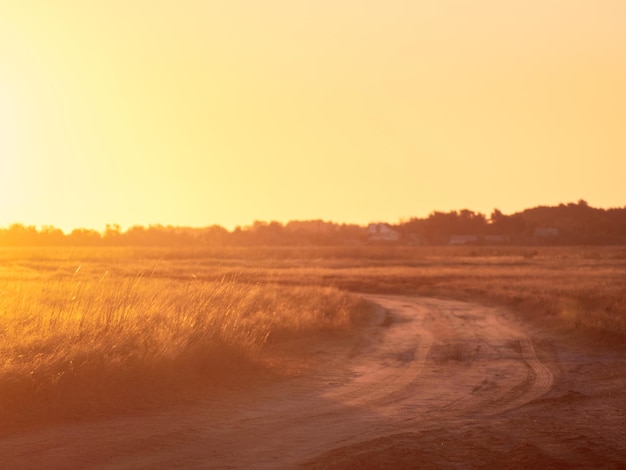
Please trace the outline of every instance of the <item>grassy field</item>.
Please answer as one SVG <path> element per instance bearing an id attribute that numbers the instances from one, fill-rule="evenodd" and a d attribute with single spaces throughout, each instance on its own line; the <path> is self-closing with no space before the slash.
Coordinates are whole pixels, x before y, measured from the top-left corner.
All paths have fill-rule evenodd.
<path id="1" fill-rule="evenodd" d="M 151 268 L 152 263 L 122 251 L 85 252 L 84 257 L 95 256 L 97 261 L 66 259 L 50 258 L 25 250 L 4 252 L 0 269 L 0 356 L 0 417 L 4 424 L 43 421 L 60 417 L 76 417 L 120 411 L 185 398 L 196 398 L 216 386 L 254 379 L 264 373 L 281 373 L 280 357 L 268 360 L 273 345 L 325 331 L 348 330 L 368 308 L 360 298 L 331 287 L 263 285 L 231 279 L 198 279 L 192 275 L 182 278 L 176 269 L 169 275 L 141 270 L 131 273 L 117 269 Z"/>
<path id="2" fill-rule="evenodd" d="M 201 396 L 216 386 L 240 383 L 284 370 L 276 346 L 289 341 L 309 339 L 325 331 L 352 334 L 372 309 L 356 293 L 361 292 L 397 293 L 452 297 L 504 305 L 529 320 L 570 331 L 589 332 L 599 342 L 626 338 L 626 248 L 396 247 L 357 246 L 343 247 L 180 249 L 89 248 L 77 249 L 0 249 L 0 418 L 3 423 L 35 423 L 62 417 L 80 417 L 116 412 Z"/>

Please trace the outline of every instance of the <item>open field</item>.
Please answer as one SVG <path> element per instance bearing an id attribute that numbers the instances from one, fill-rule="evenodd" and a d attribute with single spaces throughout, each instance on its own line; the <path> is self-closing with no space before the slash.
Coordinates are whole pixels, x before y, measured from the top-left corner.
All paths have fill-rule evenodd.
<path id="1" fill-rule="evenodd" d="M 284 367 L 279 357 L 269 351 L 277 345 L 328 330 L 346 330 L 368 310 L 363 300 L 332 287 L 263 285 L 233 280 L 206 280 L 159 275 L 140 269 L 131 274 L 112 271 L 105 259 L 98 263 L 50 260 L 39 258 L 6 260 L 0 268 L 0 321 L 2 366 L 0 370 L 0 415 L 3 424 L 35 422 L 64 417 L 78 417 L 120 411 L 176 399 L 196 397 L 208 388 L 230 383 L 253 381 L 266 373 L 282 373 Z M 127 259 L 114 254 L 114 263 L 143 263 L 139 258 Z"/>
<path id="2" fill-rule="evenodd" d="M 293 286 L 330 286 L 354 292 L 375 292 L 432 295 L 492 302 L 511 307 L 529 319 L 554 321 L 561 326 L 595 331 L 608 337 L 626 335 L 626 247 L 433 247 L 355 246 L 351 247 L 324 247 L 164 249 L 152 248 L 6 249 L 0 253 L 4 266 L 0 279 L 54 276 L 60 273 L 73 273 L 78 266 L 89 271 L 94 280 L 105 275 L 133 278 L 139 276 L 176 281 L 213 281 L 232 280 L 246 284 L 275 284 Z"/>
<path id="3" fill-rule="evenodd" d="M 614 469 L 626 461 L 626 445 L 619 430 L 626 416 L 623 388 L 626 378 L 623 343 L 626 336 L 626 248 L 398 247 L 299 248 L 172 250 L 150 249 L 5 249 L 0 251 L 0 327 L 3 331 L 0 400 L 5 436 L 0 442 L 0 455 L 15 468 L 33 468 L 44 462 L 57 468 L 101 465 L 155 468 L 183 462 L 187 468 L 221 468 L 228 466 L 291 468 L 304 463 L 311 468 L 383 468 L 393 461 L 396 468 L 439 468 L 469 462 L 496 465 L 601 466 Z M 17 423 L 28 426 L 24 431 L 7 433 Z"/>

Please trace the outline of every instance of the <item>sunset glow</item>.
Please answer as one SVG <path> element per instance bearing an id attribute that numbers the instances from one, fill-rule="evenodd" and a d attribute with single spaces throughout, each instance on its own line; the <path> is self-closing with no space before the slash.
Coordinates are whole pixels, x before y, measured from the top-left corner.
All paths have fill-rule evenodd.
<path id="1" fill-rule="evenodd" d="M 355 223 L 423 216 L 434 210 L 469 209 L 488 213 L 496 207 L 506 213 L 542 204 L 587 200 L 592 206 L 613 207 L 626 205 L 626 1 L 610 0 L 593 2 L 492 0 L 420 2 L 394 0 L 390 2 L 198 1 L 24 1 L 0 4 L 0 226 L 14 223 L 102 229 L 107 224 L 221 225 L 230 228 L 257 220 L 301 220 L 318 218 Z"/>

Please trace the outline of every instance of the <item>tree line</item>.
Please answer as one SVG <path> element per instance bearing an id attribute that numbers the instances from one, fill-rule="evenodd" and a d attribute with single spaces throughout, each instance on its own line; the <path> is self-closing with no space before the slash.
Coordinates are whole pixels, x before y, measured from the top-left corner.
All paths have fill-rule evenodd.
<path id="1" fill-rule="evenodd" d="M 393 237 L 386 240 L 374 237 L 366 225 L 344 224 L 320 220 L 294 221 L 286 223 L 257 221 L 250 225 L 229 230 L 217 225 L 200 228 L 156 225 L 132 227 L 124 231 L 117 225 L 107 225 L 104 231 L 80 228 L 67 233 L 52 226 L 35 227 L 16 223 L 0 230 L 0 245 L 5 246 L 187 246 L 208 245 L 212 246 L 281 245 L 334 245 L 368 243 L 426 244 L 431 245 L 447 244 L 456 239 L 465 243 L 492 244 L 626 244 L 626 207 L 605 209 L 591 207 L 583 199 L 576 203 L 560 204 L 556 206 L 540 206 L 507 215 L 496 209 L 488 216 L 467 209 L 444 212 L 435 211 L 423 218 L 411 218 L 395 224 L 384 224 Z"/>
<path id="2" fill-rule="evenodd" d="M 455 235 L 475 235 L 478 243 L 483 242 L 521 244 L 626 244 L 626 207 L 605 209 L 590 207 L 586 201 L 581 200 L 576 203 L 560 204 L 556 206 L 539 206 L 508 215 L 495 208 L 488 218 L 483 214 L 467 210 L 431 213 L 426 219 L 415 218 L 400 224 L 399 228 L 406 237 L 412 234 L 420 234 L 427 243 L 432 244 L 444 243 Z"/>

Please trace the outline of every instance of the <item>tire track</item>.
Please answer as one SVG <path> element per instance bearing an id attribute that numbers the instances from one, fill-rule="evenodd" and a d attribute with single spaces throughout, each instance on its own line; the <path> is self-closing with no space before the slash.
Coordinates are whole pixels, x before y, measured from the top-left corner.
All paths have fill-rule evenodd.
<path id="1" fill-rule="evenodd" d="M 358 365 L 358 369 L 365 369 L 365 374 L 360 379 L 348 383 L 327 395 L 331 399 L 339 401 L 349 406 L 374 406 L 384 404 L 403 394 L 406 389 L 415 383 L 421 374 L 434 341 L 434 337 L 431 331 L 423 327 L 421 315 L 414 315 L 419 306 L 408 302 L 404 298 L 399 302 L 394 298 L 369 297 L 370 300 L 377 301 L 387 312 L 391 319 L 391 325 L 386 327 L 386 330 L 377 348 L 369 352 L 369 356 L 367 362 Z M 386 367 L 392 369 L 390 373 L 382 376 L 371 371 L 384 369 Z"/>
<path id="2" fill-rule="evenodd" d="M 0 460 L 8 462 L 9 468 L 37 468 L 44 461 L 47 468 L 122 468 L 183 466 L 189 468 L 294 468 L 300 463 L 332 449 L 403 432 L 428 432 L 434 429 L 458 429 L 462 426 L 524 405 L 549 391 L 554 381 L 552 373 L 539 359 L 530 338 L 492 308 L 461 302 L 415 297 L 374 295 L 366 297 L 388 312 L 390 323 L 379 315 L 377 321 L 365 330 L 359 347 L 352 351 L 330 349 L 319 356 L 319 366 L 309 374 L 290 381 L 275 383 L 240 396 L 170 412 L 156 412 L 150 415 L 112 418 L 97 422 L 55 426 L 3 438 L 0 442 Z"/>
<path id="3" fill-rule="evenodd" d="M 521 350 L 521 357 L 528 369 L 526 379 L 520 384 L 512 389 L 512 392 L 496 401 L 485 409 L 485 414 L 492 415 L 500 414 L 513 409 L 518 408 L 546 394 L 551 388 L 554 381 L 554 377 L 550 369 L 541 362 L 537 355 L 532 342 L 529 337 L 522 337 L 518 339 Z"/>

